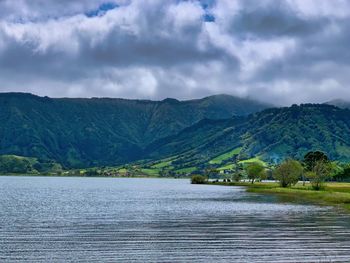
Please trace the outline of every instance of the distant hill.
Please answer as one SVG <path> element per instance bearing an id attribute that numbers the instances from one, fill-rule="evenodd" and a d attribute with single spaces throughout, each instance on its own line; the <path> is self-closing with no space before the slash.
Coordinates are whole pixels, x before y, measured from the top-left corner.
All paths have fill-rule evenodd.
<path id="1" fill-rule="evenodd" d="M 270 105 L 247 99 L 239 98 L 227 95 L 218 95 L 196 100 L 180 101 L 173 99 L 166 99 L 162 101 L 134 100 L 103 98 L 82 99 L 64 98 L 55 99 L 46 97 L 39 97 L 31 94 L 21 93 L 0 93 L 0 155 L 9 154 L 39 158 L 43 160 L 54 160 L 67 167 L 82 167 L 102 165 L 115 165 L 136 160 L 144 156 L 144 148 L 151 143 L 162 138 L 173 135 L 205 118 L 212 119 L 223 119 L 235 116 L 247 115 L 269 107 Z"/>
<path id="2" fill-rule="evenodd" d="M 226 120 L 204 120 L 191 127 L 185 129 L 175 136 L 164 138 L 148 146 L 148 155 L 150 159 L 160 159 L 168 158 L 174 161 L 170 164 L 175 168 L 195 167 L 215 161 L 215 157 L 228 155 L 235 152 L 235 159 L 244 160 L 255 157 L 270 162 L 277 162 L 286 157 L 301 158 L 310 150 L 321 150 L 328 154 L 331 159 L 343 161 L 350 161 L 350 110 L 329 105 L 311 104 L 305 104 L 300 106 L 294 105 L 291 107 L 267 109 L 244 117 L 236 117 Z"/>
<path id="3" fill-rule="evenodd" d="M 333 101 L 326 102 L 326 104 L 336 106 L 340 108 L 346 109 L 344 108 L 350 109 L 350 101 L 348 101 L 340 99 L 335 99 L 337 100 L 331 100 Z"/>

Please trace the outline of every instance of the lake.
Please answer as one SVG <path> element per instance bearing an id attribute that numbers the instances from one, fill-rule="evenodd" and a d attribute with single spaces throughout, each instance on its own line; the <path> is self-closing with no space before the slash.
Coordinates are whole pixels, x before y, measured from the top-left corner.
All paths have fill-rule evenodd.
<path id="1" fill-rule="evenodd" d="M 277 197 L 246 193 L 244 188 L 206 185 L 191 185 L 189 180 L 171 179 L 76 178 L 42 177 L 0 177 L 0 262 L 316 262 L 350 262 L 350 216 L 334 208 L 300 204 L 288 204 L 280 202 Z"/>

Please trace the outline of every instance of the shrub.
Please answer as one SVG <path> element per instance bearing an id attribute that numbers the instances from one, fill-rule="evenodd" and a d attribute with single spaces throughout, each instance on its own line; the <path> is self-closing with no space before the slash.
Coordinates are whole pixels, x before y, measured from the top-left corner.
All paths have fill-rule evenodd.
<path id="1" fill-rule="evenodd" d="M 199 175 L 193 175 L 191 178 L 191 184 L 203 184 L 207 182 L 207 178 L 205 176 Z"/>

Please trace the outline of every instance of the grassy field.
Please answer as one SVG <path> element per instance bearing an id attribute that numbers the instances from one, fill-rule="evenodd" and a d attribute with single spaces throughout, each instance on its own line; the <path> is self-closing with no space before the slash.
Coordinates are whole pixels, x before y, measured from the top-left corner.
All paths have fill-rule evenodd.
<path id="1" fill-rule="evenodd" d="M 198 168 L 194 167 L 189 167 L 185 168 L 182 168 L 174 171 L 177 173 L 190 173 L 196 170 Z"/>
<path id="2" fill-rule="evenodd" d="M 264 166 L 267 166 L 267 163 L 263 161 L 258 157 L 256 157 L 249 159 L 240 161 L 239 163 L 242 164 L 254 163 L 258 163 Z"/>
<path id="3" fill-rule="evenodd" d="M 274 194 L 279 196 L 283 198 L 282 200 L 288 202 L 298 202 L 302 201 L 307 202 L 311 202 L 316 204 L 337 206 L 345 209 L 350 212 L 350 183 L 327 183 L 324 190 L 318 191 L 312 190 L 311 186 L 308 183 L 304 186 L 300 183 L 290 188 L 284 188 L 280 187 L 277 183 L 257 183 L 253 184 L 249 183 L 218 183 L 221 185 L 228 185 L 243 186 L 247 187 L 247 191 L 250 192 L 266 194 Z"/>
<path id="4" fill-rule="evenodd" d="M 234 156 L 239 154 L 242 148 L 240 147 L 238 148 L 236 148 L 230 151 L 216 157 L 210 161 L 209 160 L 209 164 L 220 164 L 224 161 L 233 157 Z"/>
<path id="5" fill-rule="evenodd" d="M 229 170 L 233 170 L 235 168 L 235 164 L 227 164 L 223 166 L 222 166 L 216 169 L 220 170 L 218 171 Z"/>
<path id="6" fill-rule="evenodd" d="M 141 169 L 141 172 L 144 174 L 152 177 L 152 176 L 154 177 L 159 176 L 159 170 L 157 169 Z"/>
<path id="7" fill-rule="evenodd" d="M 161 162 L 151 166 L 152 168 L 159 169 L 163 168 L 168 167 L 171 165 L 171 161 L 166 161 L 168 162 Z"/>

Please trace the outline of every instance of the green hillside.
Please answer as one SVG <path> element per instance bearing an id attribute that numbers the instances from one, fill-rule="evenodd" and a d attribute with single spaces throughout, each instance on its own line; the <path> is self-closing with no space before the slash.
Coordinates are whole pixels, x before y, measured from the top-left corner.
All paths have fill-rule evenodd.
<path id="1" fill-rule="evenodd" d="M 242 149 L 243 148 L 239 147 L 220 155 L 216 157 L 209 161 L 209 164 L 220 164 L 232 158 L 233 158 L 239 154 Z"/>
<path id="2" fill-rule="evenodd" d="M 327 153 L 331 159 L 342 161 L 350 161 L 350 110 L 346 109 L 341 109 L 333 106 L 306 104 L 301 106 L 294 105 L 288 108 L 272 109 L 265 110 L 252 116 L 248 121 L 246 125 L 247 132 L 242 136 L 243 149 L 242 153 L 252 156 L 263 156 L 264 160 L 277 161 L 287 156 L 301 159 L 309 150 L 319 150 Z"/>
<path id="3" fill-rule="evenodd" d="M 161 138 L 173 135 L 205 118 L 216 119 L 228 118 L 234 115 L 244 115 L 261 110 L 269 106 L 265 104 L 226 95 L 219 95 L 197 100 L 181 101 L 170 99 L 159 101 L 112 99 L 108 98 L 78 99 L 65 98 L 57 99 L 42 97 L 21 93 L 1 93 L 0 98 L 0 155 L 13 154 L 13 155 L 34 157 L 46 160 L 54 160 L 67 167 L 82 167 L 124 164 L 144 157 L 143 149 L 151 143 Z"/>
<path id="4" fill-rule="evenodd" d="M 272 163 L 278 162 L 287 157 L 301 159 L 308 151 L 319 150 L 327 153 L 331 159 L 342 161 L 350 161 L 350 110 L 327 105 L 320 105 L 306 104 L 300 106 L 294 105 L 290 107 L 269 109 L 244 117 L 235 117 L 228 120 L 205 120 L 193 126 L 182 131 L 178 135 L 163 139 L 152 144 L 148 149 L 149 158 L 158 159 L 174 155 L 178 157 L 170 164 L 175 168 L 215 166 L 222 169 L 231 168 L 234 161 L 244 163 L 259 155 L 260 160 Z"/>

